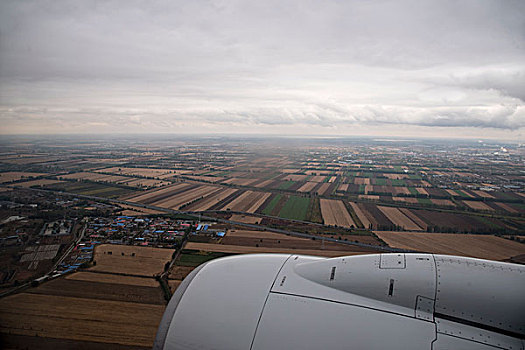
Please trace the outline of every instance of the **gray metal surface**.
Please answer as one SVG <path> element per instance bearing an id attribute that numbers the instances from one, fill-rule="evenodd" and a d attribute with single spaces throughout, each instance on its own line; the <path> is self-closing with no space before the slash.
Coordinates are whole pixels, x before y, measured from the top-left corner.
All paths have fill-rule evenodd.
<path id="1" fill-rule="evenodd" d="M 280 350 L 299 349 L 303 350 L 336 349 L 346 350 L 381 349 L 430 350 L 432 341 L 435 337 L 435 328 L 433 323 L 425 322 L 412 318 L 404 317 L 365 308 L 335 303 L 327 301 L 295 296 L 271 293 L 266 306 L 254 341 L 253 350 L 266 350 L 271 349 Z"/>
<path id="2" fill-rule="evenodd" d="M 173 316 L 173 321 L 169 328 L 165 344 L 165 349 L 222 349 L 226 350 L 249 349 L 257 327 L 261 313 L 272 285 L 279 270 L 289 256 L 285 255 L 252 255 L 248 256 L 237 256 L 217 259 L 207 263 L 205 267 L 201 269 L 188 286 L 177 307 Z"/>
<path id="3" fill-rule="evenodd" d="M 156 343 L 157 348 L 172 349 L 392 349 L 523 349 L 523 325 L 525 318 L 525 266 L 466 258 L 425 254 L 401 254 L 365 255 L 329 259 L 317 257 L 293 255 L 246 255 L 217 259 L 207 263 L 181 284 L 162 321 Z"/>
<path id="4" fill-rule="evenodd" d="M 438 278 L 436 298 L 435 312 L 507 331 L 525 335 L 525 266 L 475 259 L 435 255 Z"/>

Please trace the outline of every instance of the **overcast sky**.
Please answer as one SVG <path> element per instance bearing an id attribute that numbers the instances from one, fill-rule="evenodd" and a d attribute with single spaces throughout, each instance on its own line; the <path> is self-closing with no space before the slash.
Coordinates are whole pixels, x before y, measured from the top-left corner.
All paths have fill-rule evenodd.
<path id="1" fill-rule="evenodd" d="M 0 5 L 0 133 L 209 133 L 424 136 L 517 139 L 525 130 L 525 1 L 421 1 L 310 1 L 306 0 L 288 1 L 86 1 L 16 1 L 1 0 Z"/>

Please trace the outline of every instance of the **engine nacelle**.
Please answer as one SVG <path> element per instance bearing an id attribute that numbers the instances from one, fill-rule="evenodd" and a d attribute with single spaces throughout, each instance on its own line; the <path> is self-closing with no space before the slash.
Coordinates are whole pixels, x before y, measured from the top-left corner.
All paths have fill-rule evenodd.
<path id="1" fill-rule="evenodd" d="M 196 268 L 180 285 L 168 305 L 159 327 L 154 349 L 417 349 L 523 349 L 525 334 L 525 266 L 468 258 L 427 254 L 379 254 L 334 258 L 330 259 L 296 255 L 263 254 L 234 256 L 213 260 Z"/>

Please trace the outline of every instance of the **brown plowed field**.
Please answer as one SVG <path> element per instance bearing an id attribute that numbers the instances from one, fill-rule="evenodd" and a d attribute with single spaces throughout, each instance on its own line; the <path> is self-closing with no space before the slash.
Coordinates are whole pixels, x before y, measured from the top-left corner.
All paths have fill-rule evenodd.
<path id="1" fill-rule="evenodd" d="M 96 260 L 96 265 L 90 268 L 90 271 L 101 271 L 115 273 L 120 273 L 134 275 L 149 276 L 153 276 L 163 271 L 165 263 L 170 260 L 174 250 L 172 249 L 167 249 L 147 247 L 131 246 L 103 244 L 95 248 L 94 262 Z"/>
<path id="2" fill-rule="evenodd" d="M 240 214 L 234 214 L 228 219 L 232 221 L 239 222 L 253 224 L 258 224 L 262 219 L 262 218 L 255 216 L 246 215 Z"/>
<path id="3" fill-rule="evenodd" d="M 206 243 L 200 243 L 188 242 L 185 248 L 188 249 L 199 250 L 213 252 L 219 252 L 240 254 L 263 253 L 297 254 L 320 256 L 332 257 L 363 254 L 367 252 L 345 251 L 344 250 L 338 251 L 326 250 L 304 249 L 271 248 L 267 247 L 250 247 L 235 245 L 212 244 Z"/>
<path id="4" fill-rule="evenodd" d="M 255 192 L 247 190 L 243 192 L 229 203 L 228 203 L 219 210 L 240 210 L 238 209 L 233 209 L 235 208 L 239 208 L 246 204 L 247 201 L 249 201 L 249 196 L 250 196 Z"/>
<path id="5" fill-rule="evenodd" d="M 262 204 L 270 197 L 271 193 L 270 192 L 264 193 L 266 192 L 258 192 L 257 196 L 252 205 L 245 209 L 244 211 L 250 213 L 255 213 Z"/>
<path id="6" fill-rule="evenodd" d="M 240 211 L 252 213 L 256 211 L 260 205 L 262 205 L 265 201 L 272 193 L 262 192 L 246 191 L 239 196 L 231 202 L 224 206 L 221 210 L 225 210 Z"/>
<path id="7" fill-rule="evenodd" d="M 507 211 L 511 213 L 517 213 L 518 211 L 506 204 L 501 202 L 494 202 L 496 205 Z"/>
<path id="8" fill-rule="evenodd" d="M 165 186 L 171 184 L 170 182 L 160 180 L 150 179 L 130 179 L 128 177 L 126 181 L 124 181 L 126 186 L 143 187 L 148 188 Z"/>
<path id="9" fill-rule="evenodd" d="M 302 175 L 294 174 L 290 174 L 283 178 L 283 181 L 306 181 L 306 180 L 308 177 L 308 175 Z"/>
<path id="10" fill-rule="evenodd" d="M 397 208 L 392 207 L 378 206 L 379 210 L 381 210 L 389 220 L 396 225 L 401 227 L 406 230 L 415 231 L 419 231 L 423 229 L 419 226 Z"/>
<path id="11" fill-rule="evenodd" d="M 401 179 L 405 179 L 409 178 L 409 175 L 405 174 L 398 174 L 384 173 L 383 176 L 387 178 L 392 180 L 393 178 L 394 180 Z"/>
<path id="12" fill-rule="evenodd" d="M 163 214 L 164 212 L 156 210 L 145 208 L 138 206 L 136 206 L 121 204 L 119 202 L 119 206 L 130 211 L 137 213 L 137 215 L 141 215 L 158 214 Z M 127 214 L 123 214 L 121 215 L 125 215 Z"/>
<path id="13" fill-rule="evenodd" d="M 485 191 L 479 190 L 472 190 L 472 192 L 481 197 L 487 198 L 491 198 L 491 199 L 495 198 L 495 197 Z"/>
<path id="14" fill-rule="evenodd" d="M 30 293 L 92 299 L 101 300 L 107 300 L 131 302 L 146 304 L 151 304 L 164 305 L 165 301 L 159 283 L 156 287 L 106 283 L 100 283 L 91 281 L 75 280 L 58 278 L 47 282 L 36 288 L 29 289 L 25 292 Z"/>
<path id="15" fill-rule="evenodd" d="M 372 223 L 365 214 L 364 212 L 365 211 L 361 209 L 358 204 L 354 202 L 350 202 L 350 204 L 352 208 L 363 225 L 364 229 L 368 229 L 371 223 Z"/>
<path id="16" fill-rule="evenodd" d="M 454 197 L 457 197 L 461 195 L 457 192 L 451 189 L 445 189 L 445 191 L 449 194 Z"/>
<path id="17" fill-rule="evenodd" d="M 399 194 L 403 194 L 410 195 L 411 193 L 407 187 L 403 187 L 397 186 L 396 187 L 392 187 L 392 193 L 396 195 Z"/>
<path id="18" fill-rule="evenodd" d="M 21 335 L 95 342 L 136 346 L 152 347 L 156 332 L 164 311 L 165 305 L 143 304 L 132 302 L 113 301 L 28 293 L 20 293 L 0 299 L 0 332 Z"/>
<path id="19" fill-rule="evenodd" d="M 312 176 L 309 180 L 309 181 L 314 182 L 323 182 L 325 180 L 326 176 L 320 175 L 315 175 L 317 176 Z"/>
<path id="20" fill-rule="evenodd" d="M 464 200 L 463 203 L 469 207 L 476 210 L 484 210 L 493 211 L 494 209 L 482 202 L 478 201 L 472 201 Z"/>
<path id="21" fill-rule="evenodd" d="M 165 187 L 161 189 L 148 191 L 137 196 L 132 197 L 128 198 L 129 201 L 145 203 L 145 204 L 157 201 L 161 198 L 165 198 L 173 193 L 177 193 L 194 185 L 186 183 L 178 183 L 171 186 Z"/>
<path id="22" fill-rule="evenodd" d="M 317 191 L 320 196 L 325 195 L 326 191 L 327 192 L 331 185 L 331 183 L 322 183 L 318 189 Z"/>
<path id="23" fill-rule="evenodd" d="M 367 178 L 356 177 L 354 180 L 354 184 L 359 185 L 370 185 L 370 180 L 371 179 Z"/>
<path id="24" fill-rule="evenodd" d="M 434 198 L 430 199 L 432 203 L 437 204 L 435 205 L 446 206 L 456 206 L 455 203 L 450 200 L 446 199 L 432 199 Z"/>
<path id="25" fill-rule="evenodd" d="M 231 178 L 221 182 L 224 184 L 233 184 L 241 186 L 247 186 L 257 181 L 258 181 L 258 179 L 254 179 L 238 178 Z"/>
<path id="26" fill-rule="evenodd" d="M 417 198 L 407 197 L 393 197 L 391 198 L 395 201 L 409 203 L 417 204 L 418 202 Z"/>
<path id="27" fill-rule="evenodd" d="M 159 283 L 155 279 L 151 278 L 138 277 L 132 276 L 125 276 L 105 273 L 87 272 L 77 272 L 72 274 L 65 277 L 66 280 L 75 280 L 93 282 L 115 284 L 132 285 L 137 286 L 154 287 L 158 287 Z"/>
<path id="28" fill-rule="evenodd" d="M 143 168 L 134 168 L 116 167 L 112 167 L 114 168 L 109 168 L 97 170 L 96 172 L 107 173 L 112 173 L 122 175 L 141 176 L 143 177 L 164 178 L 176 175 L 181 175 L 186 174 L 192 172 L 189 170 L 177 170 L 165 169 Z"/>
<path id="29" fill-rule="evenodd" d="M 300 187 L 297 191 L 302 192 L 309 192 L 314 189 L 315 185 L 316 187 L 318 183 L 316 182 L 306 182 L 305 184 Z"/>
<path id="30" fill-rule="evenodd" d="M 417 191 L 421 194 L 426 195 L 428 195 L 428 192 L 424 189 L 426 188 L 419 187 L 415 187 L 416 191 Z"/>
<path id="31" fill-rule="evenodd" d="M 214 205 L 227 197 L 238 190 L 231 188 L 223 188 L 223 189 L 213 194 L 206 197 L 201 200 L 186 207 L 185 210 L 194 211 L 203 211 L 207 210 Z"/>
<path id="32" fill-rule="evenodd" d="M 204 185 L 178 194 L 162 201 L 154 202 L 153 205 L 166 208 L 176 209 L 180 209 L 181 206 L 187 203 L 195 200 L 201 197 L 205 198 L 210 195 L 211 195 L 220 190 L 220 188 L 215 186 Z"/>
<path id="33" fill-rule="evenodd" d="M 427 230 L 428 226 L 425 222 L 409 209 L 405 208 L 397 208 L 404 214 L 408 217 L 420 227 L 424 230 Z"/>
<path id="34" fill-rule="evenodd" d="M 337 191 L 340 192 L 347 192 L 348 190 L 348 188 L 349 184 L 342 184 L 338 186 Z"/>
<path id="35" fill-rule="evenodd" d="M 14 181 L 20 180 L 24 178 L 37 177 L 37 176 L 48 175 L 44 173 L 40 173 L 20 172 L 2 172 L 4 173 L 0 173 L 0 183 L 4 183 Z"/>
<path id="36" fill-rule="evenodd" d="M 21 183 L 17 183 L 16 186 L 19 186 L 28 188 L 32 186 L 42 186 L 54 184 L 58 183 L 62 183 L 63 181 L 58 180 L 44 179 L 39 179 L 37 180 L 33 180 Z"/>
<path id="37" fill-rule="evenodd" d="M 380 199 L 380 196 L 378 195 L 358 195 L 358 198 L 361 199 L 374 200 L 376 201 Z"/>
<path id="38" fill-rule="evenodd" d="M 275 181 L 274 179 L 269 179 L 271 180 L 266 180 L 262 182 L 255 185 L 255 187 L 260 188 L 269 187 L 267 186 L 271 184 L 271 183 Z"/>
<path id="39" fill-rule="evenodd" d="M 336 200 L 320 199 L 321 211 L 325 226 L 326 225 L 332 225 L 336 226 L 349 228 L 357 226 L 348 212 L 344 204 L 341 200 Z"/>
<path id="40" fill-rule="evenodd" d="M 168 277 L 169 279 L 182 280 L 196 267 L 190 266 L 184 266 L 174 265 L 172 269 L 171 269 Z"/>
<path id="41" fill-rule="evenodd" d="M 447 254 L 464 256 L 496 260 L 502 260 L 525 253 L 525 245 L 498 237 L 489 235 L 453 234 L 397 232 L 377 231 L 376 234 L 391 247 L 414 250 L 425 252 L 440 254 Z"/>

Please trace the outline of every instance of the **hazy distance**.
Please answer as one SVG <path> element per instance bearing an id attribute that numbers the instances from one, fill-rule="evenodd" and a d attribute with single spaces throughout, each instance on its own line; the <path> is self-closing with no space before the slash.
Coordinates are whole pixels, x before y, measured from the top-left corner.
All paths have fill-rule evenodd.
<path id="1" fill-rule="evenodd" d="M 335 135 L 422 137 L 487 138 L 519 141 L 525 127 L 525 1 L 270 1 L 257 2 L 237 1 L 1 1 L 0 6 L 0 134 L 123 133 L 244 134 Z"/>

